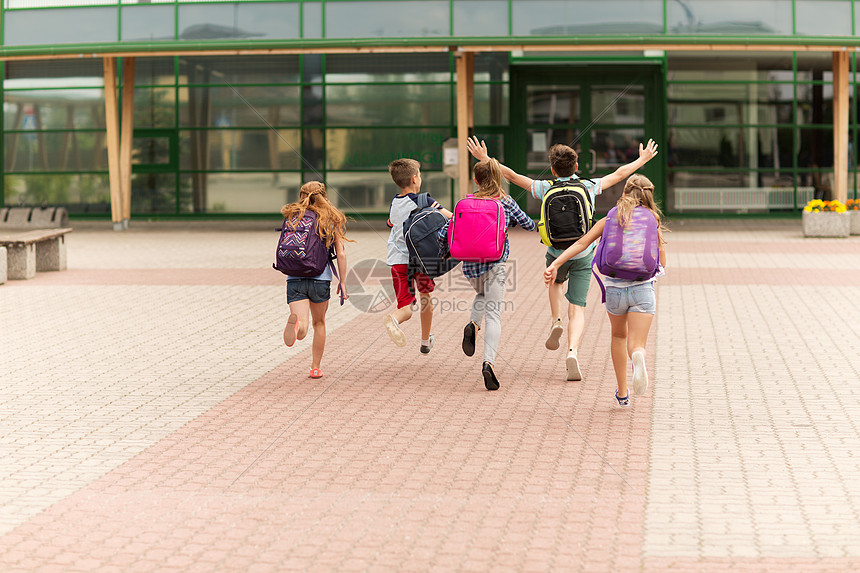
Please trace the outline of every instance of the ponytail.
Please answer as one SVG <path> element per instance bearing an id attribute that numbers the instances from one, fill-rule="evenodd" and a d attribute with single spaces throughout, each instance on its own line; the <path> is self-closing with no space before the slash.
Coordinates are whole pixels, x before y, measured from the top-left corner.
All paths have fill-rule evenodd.
<path id="1" fill-rule="evenodd" d="M 290 228 L 295 230 L 307 210 L 313 211 L 317 216 L 317 232 L 329 248 L 338 239 L 353 242 L 345 237 L 347 217 L 328 200 L 325 185 L 318 181 L 311 181 L 304 184 L 300 189 L 298 202 L 282 206 L 281 212 Z"/>
<path id="2" fill-rule="evenodd" d="M 498 161 L 492 157 L 477 163 L 474 167 L 474 177 L 479 189 L 474 193 L 475 197 L 494 198 L 504 198 L 506 195 L 501 185 L 502 176 L 501 167 Z"/>

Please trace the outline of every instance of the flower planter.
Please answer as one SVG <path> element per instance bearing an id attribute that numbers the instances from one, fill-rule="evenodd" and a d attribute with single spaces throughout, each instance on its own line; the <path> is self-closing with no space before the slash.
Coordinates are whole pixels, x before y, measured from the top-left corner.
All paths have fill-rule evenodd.
<path id="1" fill-rule="evenodd" d="M 803 234 L 807 237 L 848 237 L 851 231 L 851 215 L 847 212 L 840 213 L 827 211 L 815 212 L 811 212 L 803 211 L 802 218 Z"/>
<path id="2" fill-rule="evenodd" d="M 848 211 L 850 218 L 850 235 L 860 235 L 860 210 L 852 210 Z"/>

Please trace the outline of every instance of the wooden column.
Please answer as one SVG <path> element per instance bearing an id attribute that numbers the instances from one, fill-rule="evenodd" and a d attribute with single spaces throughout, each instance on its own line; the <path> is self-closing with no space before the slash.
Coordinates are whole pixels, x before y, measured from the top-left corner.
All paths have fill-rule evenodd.
<path id="1" fill-rule="evenodd" d="M 116 83 L 117 77 L 117 69 L 116 58 L 106 57 L 103 59 L 104 73 L 104 81 L 106 133 L 111 202 L 112 221 L 115 230 L 121 230 L 123 215 L 119 150 L 120 129 L 118 112 L 117 89 Z"/>
<path id="2" fill-rule="evenodd" d="M 471 187 L 471 181 L 470 156 L 466 146 L 466 140 L 472 133 L 474 125 L 474 53 L 467 53 L 459 52 L 455 54 L 456 60 L 457 94 L 457 128 L 458 150 L 458 194 L 460 198 L 464 197 L 468 194 Z"/>
<path id="3" fill-rule="evenodd" d="M 122 112 L 119 161 L 120 182 L 123 226 L 127 227 L 130 219 L 131 208 L 132 149 L 134 126 L 134 100 L 135 78 L 135 58 L 125 57 L 123 68 L 123 83 Z"/>
<path id="4" fill-rule="evenodd" d="M 833 52 L 833 145 L 834 155 L 833 166 L 834 170 L 833 189 L 833 198 L 844 203 L 847 199 L 848 186 L 849 122 L 849 53 L 845 51 Z"/>

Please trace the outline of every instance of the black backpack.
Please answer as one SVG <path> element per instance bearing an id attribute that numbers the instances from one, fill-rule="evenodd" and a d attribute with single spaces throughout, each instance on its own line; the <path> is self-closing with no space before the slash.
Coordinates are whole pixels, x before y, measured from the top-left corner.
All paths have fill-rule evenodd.
<path id="1" fill-rule="evenodd" d="M 403 225 L 403 233 L 409 254 L 407 273 L 410 277 L 416 272 L 422 273 L 433 279 L 443 275 L 458 265 L 460 261 L 447 256 L 443 255 L 438 235 L 441 228 L 446 224 L 448 219 L 437 209 L 430 206 L 428 193 L 422 193 L 417 196 L 417 207 L 410 214 Z M 410 280 L 410 290 L 412 289 Z"/>
<path id="2" fill-rule="evenodd" d="M 590 193 L 581 179 L 555 180 L 544 196 L 541 208 L 541 217 L 538 226 L 542 242 L 546 245 L 559 249 L 565 249 L 570 246 L 589 231 L 593 225 L 594 209 Z"/>

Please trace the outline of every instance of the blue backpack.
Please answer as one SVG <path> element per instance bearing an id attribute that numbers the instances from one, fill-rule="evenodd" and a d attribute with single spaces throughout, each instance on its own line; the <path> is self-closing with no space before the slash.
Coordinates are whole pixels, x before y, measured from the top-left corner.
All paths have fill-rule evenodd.
<path id="1" fill-rule="evenodd" d="M 420 193 L 417 197 L 417 207 L 410 214 L 403 225 L 403 233 L 409 254 L 409 261 L 406 275 L 411 276 L 416 272 L 423 273 L 432 279 L 443 275 L 458 265 L 460 261 L 452 258 L 443 253 L 438 237 L 440 229 L 445 226 L 448 220 L 438 209 L 430 206 L 428 193 Z"/>
<path id="2" fill-rule="evenodd" d="M 273 268 L 291 277 L 300 277 L 305 278 L 319 276 L 335 257 L 332 249 L 327 247 L 317 230 L 317 214 L 310 210 L 306 210 L 300 221 L 288 221 L 284 219 L 276 252 L 276 258 Z"/>

